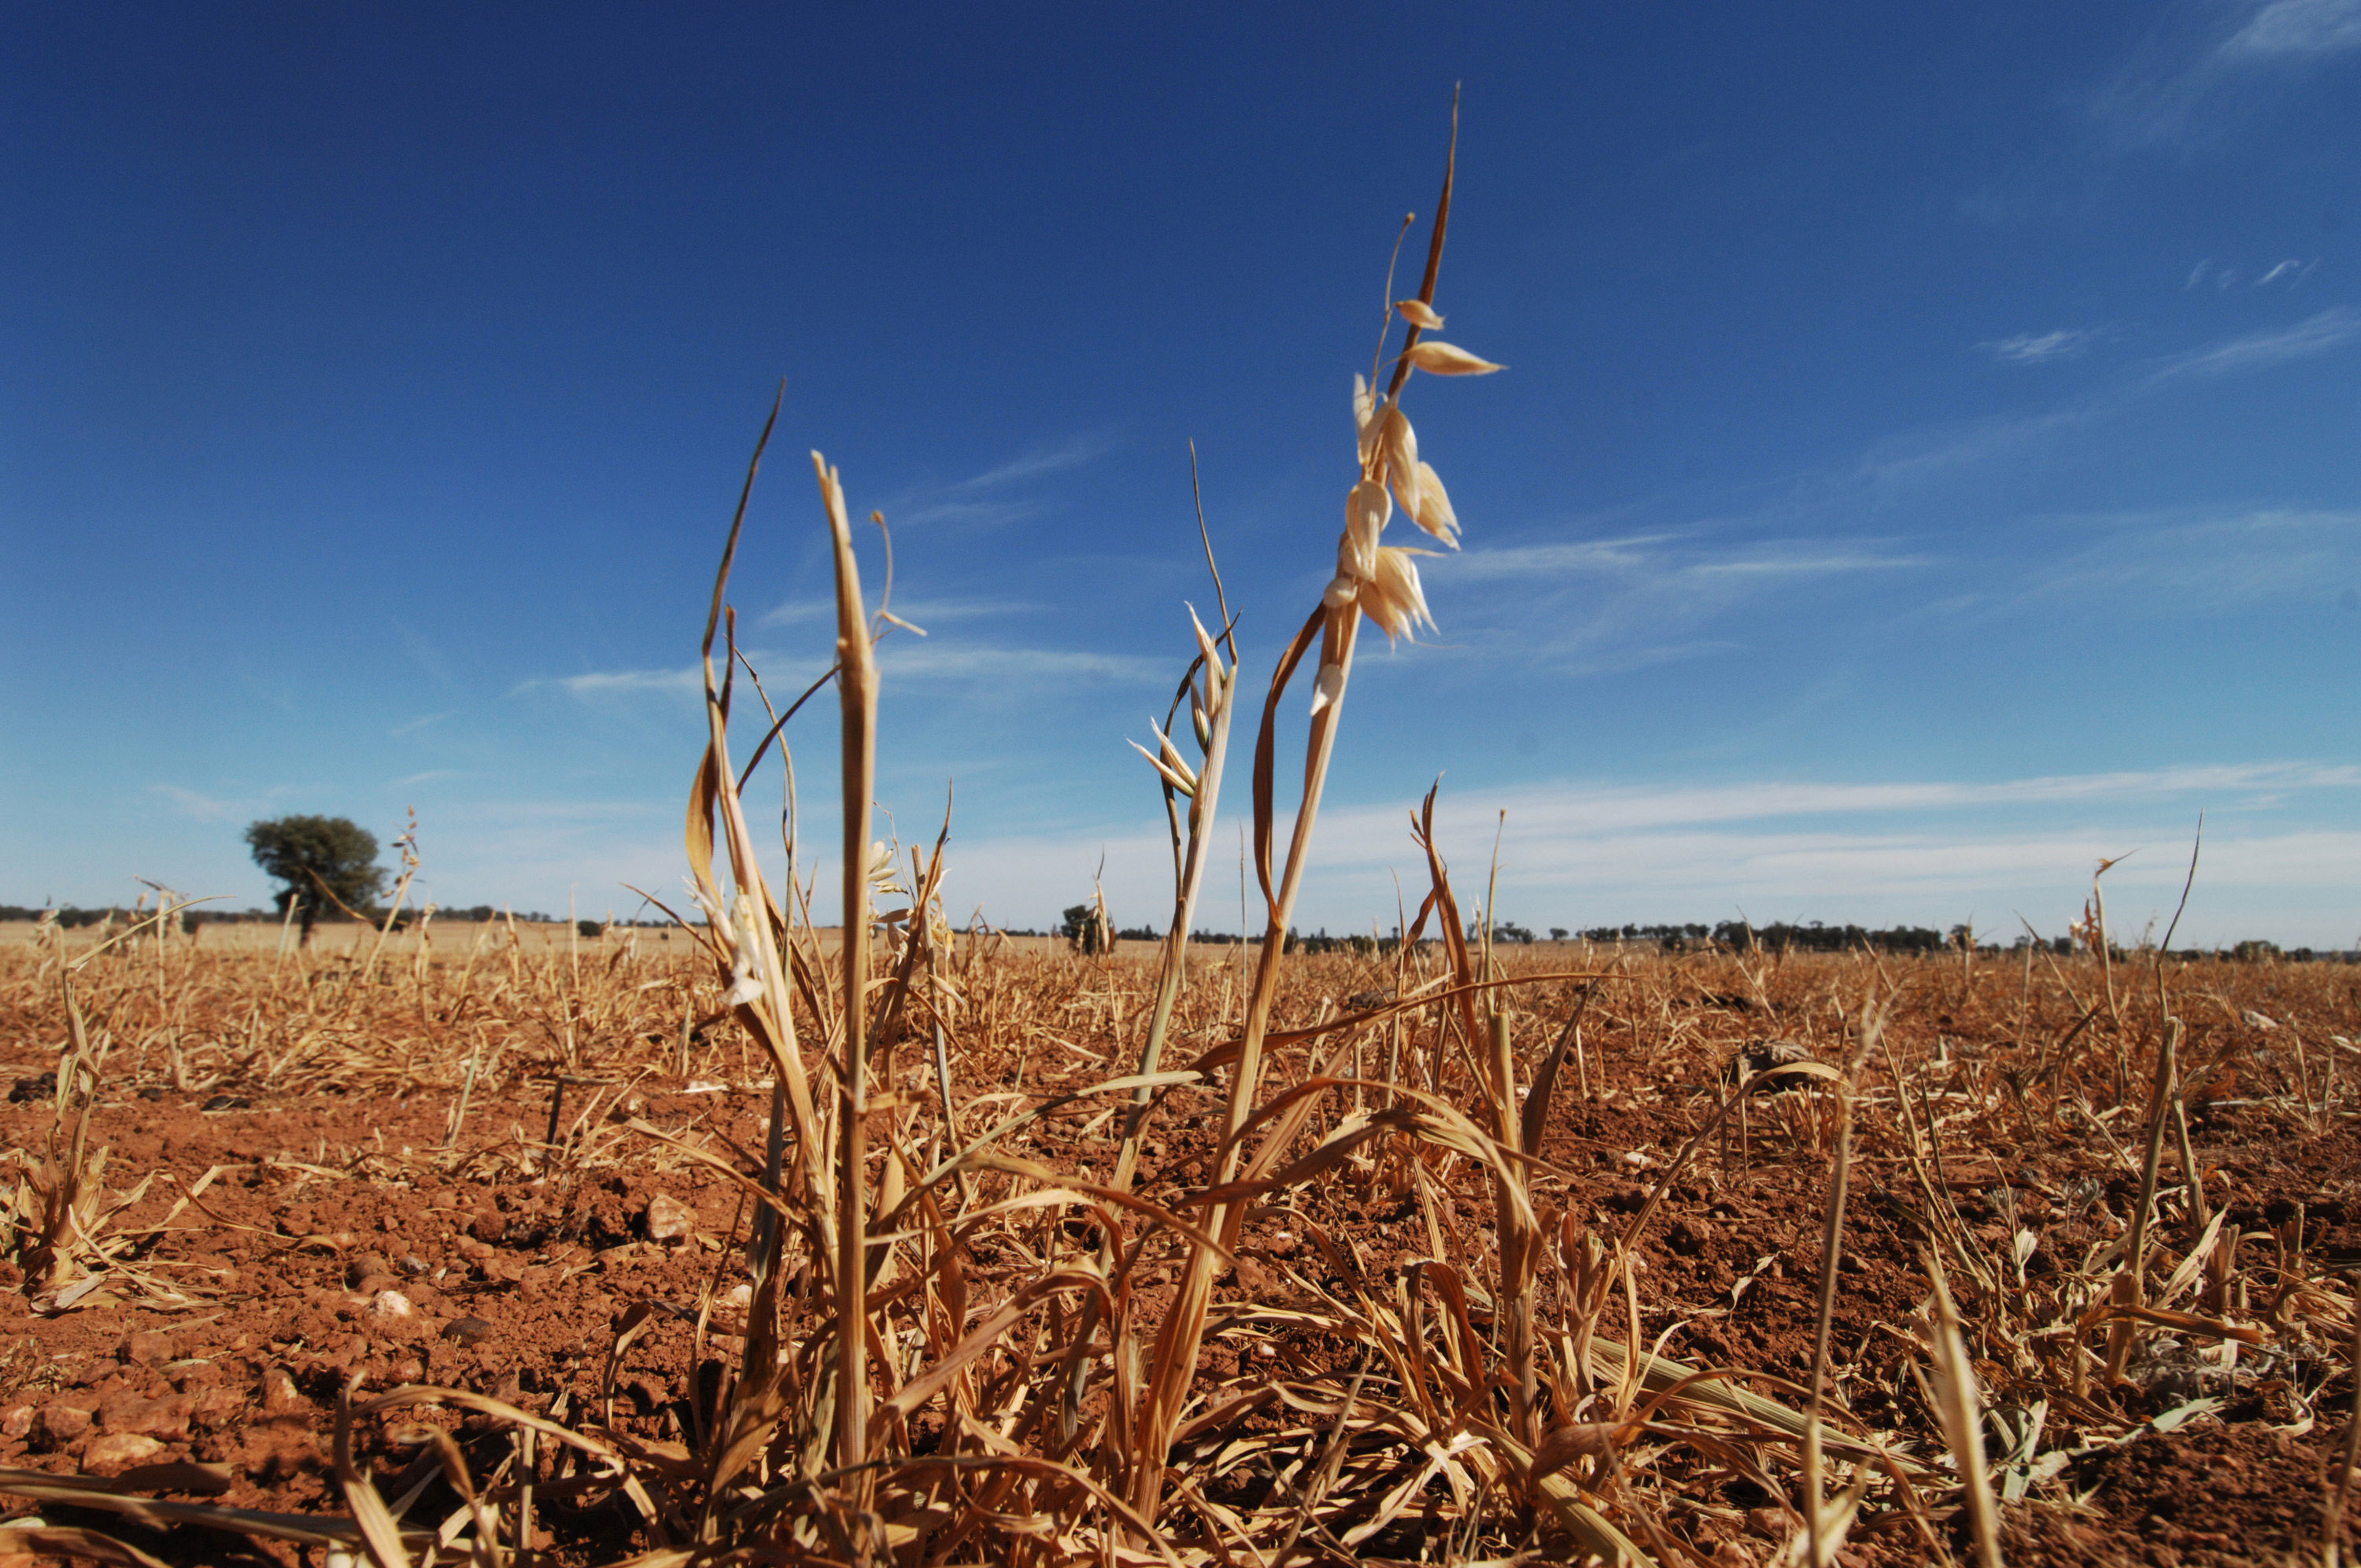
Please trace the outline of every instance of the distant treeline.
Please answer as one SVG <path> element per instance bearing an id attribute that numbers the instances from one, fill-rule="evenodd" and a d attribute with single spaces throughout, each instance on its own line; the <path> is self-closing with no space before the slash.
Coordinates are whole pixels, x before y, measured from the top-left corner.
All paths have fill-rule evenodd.
<path id="1" fill-rule="evenodd" d="M 57 925 L 71 929 L 98 925 L 111 920 L 121 923 L 153 917 L 154 907 L 49 905 L 38 907 L 0 904 L 0 922 L 37 922 L 52 915 Z M 181 920 L 184 929 L 202 924 L 280 924 L 285 916 L 271 909 L 222 910 L 196 907 L 182 911 Z M 489 905 L 461 908 L 436 908 L 434 919 L 445 923 L 481 923 L 503 918 L 506 912 Z M 673 922 L 662 918 L 640 920 L 577 921 L 583 935 L 595 935 L 604 928 L 668 927 Z M 520 911 L 513 916 L 520 924 L 564 925 L 563 918 L 535 911 Z M 351 917 L 333 909 L 320 916 L 323 923 L 347 921 Z M 405 910 L 396 922 L 398 929 L 416 920 L 416 912 Z M 372 922 L 383 919 L 383 910 L 366 911 Z"/>
<path id="2" fill-rule="evenodd" d="M 2022 954 L 2037 941 L 2022 932 L 2006 947 L 1976 938 L 1969 927 L 1960 924 L 1946 931 L 1914 926 L 1872 928 L 1854 924 L 1832 926 L 1818 921 L 1752 926 L 1741 920 L 1715 924 L 1630 924 L 1581 928 L 1550 927 L 1547 939 L 1564 941 L 1573 937 L 1594 943 L 1646 943 L 1674 954 L 1694 950 L 1846 952 L 1868 950 L 1884 954 L 1926 956 L 1958 952 L 1971 941 L 1981 955 Z M 2248 939 L 2218 949 L 2176 948 L 2171 956 L 2188 961 L 2218 957 L 2237 961 L 2361 962 L 2361 952 L 2281 947 L 2268 941 Z M 1391 954 L 1401 947 L 1400 937 L 1364 935 L 1331 936 L 1324 928 L 1310 934 L 1290 929 L 1284 949 L 1290 952 Z M 1490 938 L 1496 946 L 1531 944 L 1542 939 L 1532 930 L 1510 921 L 1495 924 Z M 1200 929 L 1191 932 L 1191 942 L 1206 946 L 1235 945 L 1241 939 L 1235 933 Z M 1120 940 L 1161 942 L 1163 933 L 1148 926 L 1117 931 Z M 2075 950 L 2071 938 L 2039 939 L 2037 949 L 2064 957 Z M 1071 920 L 1049 935 L 1076 939 L 1077 927 Z M 1470 943 L 1482 939 L 1481 925 L 1472 922 L 1466 934 Z M 1044 934 L 1007 927 L 1005 935 L 1022 937 Z M 2129 955 L 2116 945 L 2110 951 L 2119 960 Z M 1244 938 L 1248 945 L 1260 946 L 1258 934 Z M 1419 946 L 1433 947 L 1437 939 L 1428 936 Z"/>
<path id="3" fill-rule="evenodd" d="M 1831 951 L 1870 950 L 1892 953 L 1923 953 L 1959 949 L 1971 938 L 1967 927 L 1953 927 L 1949 933 L 1911 925 L 1872 929 L 1854 924 L 1829 926 L 1818 921 L 1799 924 L 1778 922 L 1755 927 L 1741 921 L 1725 921 L 1709 927 L 1703 924 L 1600 927 L 1584 929 L 1580 934 L 1591 942 L 1650 941 L 1673 950 L 1708 944 L 1741 950 L 1751 947 L 1777 950 Z M 2048 944 L 2060 955 L 2070 950 L 2066 938 Z"/>

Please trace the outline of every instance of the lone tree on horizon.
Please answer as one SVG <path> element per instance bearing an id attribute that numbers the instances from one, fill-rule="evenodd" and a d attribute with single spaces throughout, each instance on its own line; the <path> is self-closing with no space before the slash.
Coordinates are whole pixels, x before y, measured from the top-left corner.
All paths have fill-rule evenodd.
<path id="1" fill-rule="evenodd" d="M 283 916 L 291 899 L 297 901 L 304 945 L 308 945 L 323 905 L 331 898 L 350 909 L 363 909 L 382 892 L 387 873 L 376 864 L 379 846 L 376 836 L 346 818 L 301 815 L 254 822 L 244 835 L 256 862 L 267 874 L 285 884 L 273 899 Z"/>

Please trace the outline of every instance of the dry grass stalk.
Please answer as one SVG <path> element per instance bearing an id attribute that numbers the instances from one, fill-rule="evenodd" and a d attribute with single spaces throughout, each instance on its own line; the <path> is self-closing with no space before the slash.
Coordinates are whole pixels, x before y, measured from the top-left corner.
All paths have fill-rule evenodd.
<path id="1" fill-rule="evenodd" d="M 2356 1468 L 2361 1460 L 2361 1310 L 2354 1314 L 2353 1337 L 2348 1348 L 2346 1373 L 2354 1391 L 2348 1405 L 2345 1435 L 2333 1472 L 2323 1518 L 2321 1554 L 2324 1568 L 2341 1568 L 2343 1522 Z M 2361 1302 L 2361 1274 L 2347 1274 L 2345 1282 Z"/>
<path id="2" fill-rule="evenodd" d="M 1182 981 L 1188 945 L 1206 866 L 1235 706 L 1237 663 L 1234 629 L 1198 495 L 1197 517 L 1220 611 L 1221 632 L 1210 636 L 1191 608 L 1191 618 L 1198 649 L 1159 733 L 1159 751 L 1154 754 L 1134 743 L 1159 774 L 1175 847 L 1175 891 L 1173 910 L 1161 950 L 1156 996 L 1137 1069 L 1140 1075 L 1157 1074 Z M 1144 1089 L 1135 1094 L 1134 1108 L 1126 1118 L 1113 1185 L 1127 1190 L 1133 1179 L 1149 1091 Z M 1190 708 L 1191 729 L 1200 749 L 1200 762 L 1193 771 L 1182 761 L 1169 736 L 1183 702 Z M 1185 831 L 1180 819 L 1177 796 L 1188 799 Z M 1191 443 L 1192 493 L 1197 491 L 1196 453 Z"/>
<path id="3" fill-rule="evenodd" d="M 1835 1124 L 1823 1238 L 1804 1460 L 1806 1558 L 1812 1568 L 1827 1568 L 1843 1534 L 1828 1515 L 1824 1498 L 1823 1431 L 1838 1275 L 1842 1259 L 1845 1220 L 1852 1156 L 1854 1083 L 1864 1062 L 1876 1051 L 1883 1034 L 1883 1011 L 1874 1005 L 1861 1018 L 1857 1043 L 1833 1086 Z M 1859 1503 L 1858 1489 L 1842 1507 L 1847 1513 Z"/>
<path id="4" fill-rule="evenodd" d="M 1254 776 L 1255 860 L 1268 914 L 1230 1086 L 1217 1180 L 1224 1187 L 1239 1179 L 1245 1160 L 1243 1140 L 1259 1102 L 1264 1055 L 1281 959 L 1333 752 L 1362 613 L 1395 637 L 1429 620 L 1413 562 L 1406 553 L 1380 545 L 1378 540 L 1398 496 L 1415 521 L 1444 537 L 1455 526 L 1437 483 L 1429 492 L 1411 429 L 1399 404 L 1422 327 L 1411 319 L 1384 404 L 1356 384 L 1356 412 L 1359 432 L 1359 477 L 1346 498 L 1346 527 L 1338 545 L 1338 575 L 1279 663 L 1265 707 Z M 1217 1265 L 1213 1251 L 1201 1246 L 1191 1251 L 1180 1293 L 1159 1329 L 1152 1373 L 1142 1394 L 1130 1454 L 1129 1502 L 1151 1519 L 1160 1509 L 1166 1461 L 1193 1375 Z M 1316 632 L 1321 640 L 1302 789 L 1285 860 L 1275 888 L 1271 877 L 1277 707 Z M 1439 201 L 1418 303 L 1431 319 L 1448 219 L 1455 148 L 1455 108 L 1454 145 Z M 1245 1216 L 1242 1204 L 1213 1202 L 1206 1224 L 1226 1247 L 1234 1246 Z M 1284 1122 L 1265 1143 L 1275 1159 L 1290 1124 Z"/>
<path id="5" fill-rule="evenodd" d="M 1930 1251 L 1922 1255 L 1934 1287 L 1923 1331 L 1932 1360 L 1938 1416 L 1956 1469 L 1981 1568 L 2002 1568 L 1998 1519 L 1982 1440 L 1982 1412 L 1975 1375 L 1961 1336 L 1960 1320 L 1940 1260 Z"/>
<path id="6" fill-rule="evenodd" d="M 843 854 L 841 954 L 844 989 L 838 1179 L 836 1464 L 847 1469 L 863 1465 L 870 1456 L 867 1434 L 869 1387 L 865 1371 L 868 1321 L 863 1305 L 867 1271 L 867 1007 L 871 809 L 873 792 L 877 670 L 840 478 L 816 451 L 812 455 L 829 525 L 834 552 L 839 621 L 837 657 L 841 709 Z"/>

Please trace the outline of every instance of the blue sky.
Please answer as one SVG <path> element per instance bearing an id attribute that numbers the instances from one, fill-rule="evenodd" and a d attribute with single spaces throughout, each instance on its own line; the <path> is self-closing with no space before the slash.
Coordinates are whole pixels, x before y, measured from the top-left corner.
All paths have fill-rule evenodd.
<path id="1" fill-rule="evenodd" d="M 1391 924 L 1395 870 L 1416 877 L 1404 813 L 1441 773 L 1446 852 L 1472 889 L 1505 809 L 1499 915 L 1533 927 L 1736 916 L 2063 928 L 2103 854 L 2119 928 L 2169 910 L 2201 810 L 2208 845 L 2183 935 L 2353 946 L 2361 923 L 2361 0 L 2189 5 L 1210 8 L 83 5 L 13 11 L 0 72 L 0 902 L 125 900 L 141 875 L 241 905 L 267 896 L 238 835 L 260 815 L 343 813 L 390 837 L 414 806 L 432 897 L 602 914 L 680 879 L 679 814 L 702 729 L 691 670 L 716 552 L 774 384 L 787 396 L 734 583 L 742 638 L 774 691 L 800 688 L 829 658 L 825 537 L 804 451 L 818 446 L 895 529 L 897 609 L 932 635 L 887 641 L 879 796 L 906 839 L 930 838 L 955 782 L 952 904 L 1026 927 L 1085 896 L 1100 857 L 1118 919 L 1160 923 L 1170 897 L 1159 800 L 1134 751 L 1191 649 L 1183 600 L 1211 605 L 1188 494 L 1191 437 L 1254 690 L 1327 579 L 1353 462 L 1348 382 L 1370 359 L 1396 225 L 1433 209 L 1454 82 L 1465 83 L 1458 203 L 1438 300 L 1455 340 L 1511 367 L 1478 381 L 1414 380 L 1406 405 L 1466 526 L 1464 554 L 1425 564 L 1438 630 L 1418 645 L 1364 644 L 1301 926 Z M 833 717 L 793 729 L 808 846 L 832 849 Z M 1236 926 L 1235 875 L 1216 869 L 1201 924 Z"/>

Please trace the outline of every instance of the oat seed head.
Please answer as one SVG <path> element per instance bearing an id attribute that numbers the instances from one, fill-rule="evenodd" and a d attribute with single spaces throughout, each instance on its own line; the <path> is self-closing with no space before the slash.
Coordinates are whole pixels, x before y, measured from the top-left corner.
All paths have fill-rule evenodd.
<path id="1" fill-rule="evenodd" d="M 1405 356 L 1415 368 L 1437 376 L 1451 376 L 1488 374 L 1505 368 L 1502 365 L 1486 360 L 1454 345 L 1435 340 L 1423 340 L 1408 348 Z"/>
<path id="2" fill-rule="evenodd" d="M 1435 625 L 1424 598 L 1413 551 L 1394 546 L 1378 549 L 1373 576 L 1362 584 L 1358 596 L 1360 607 L 1391 641 L 1411 633 L 1419 625 L 1433 630 Z"/>

